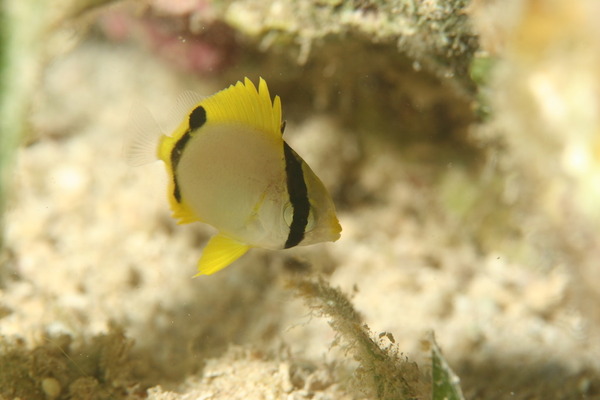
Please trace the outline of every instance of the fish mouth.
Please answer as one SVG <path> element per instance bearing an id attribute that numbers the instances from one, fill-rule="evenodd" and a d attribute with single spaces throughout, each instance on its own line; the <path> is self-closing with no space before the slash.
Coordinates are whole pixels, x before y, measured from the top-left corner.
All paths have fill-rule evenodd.
<path id="1" fill-rule="evenodd" d="M 331 241 L 337 241 L 341 236 L 342 228 L 336 216 L 335 215 L 331 217 L 330 226 L 330 234 L 332 238 Z"/>

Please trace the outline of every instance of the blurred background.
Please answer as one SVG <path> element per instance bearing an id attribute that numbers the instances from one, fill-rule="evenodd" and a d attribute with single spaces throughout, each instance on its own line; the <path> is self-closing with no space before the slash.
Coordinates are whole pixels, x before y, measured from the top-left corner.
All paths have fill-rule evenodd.
<path id="1" fill-rule="evenodd" d="M 318 276 L 346 293 L 381 348 L 393 348 L 425 372 L 431 363 L 425 344 L 433 331 L 468 399 L 600 399 L 600 49 L 599 4 L 592 0 L 430 0 L 140 0 L 136 1 L 64 0 L 56 2 L 6 0 L 2 3 L 0 77 L 0 202 L 3 208 L 0 261 L 0 398 L 43 399 L 387 399 L 374 388 L 353 384 L 366 370 L 343 345 L 344 333 L 307 306 L 292 283 Z M 305 159 L 333 195 L 343 232 L 339 242 L 275 252 L 256 249 L 219 274 L 192 279 L 199 254 L 213 230 L 201 224 L 177 226 L 169 215 L 164 167 L 158 163 L 135 168 L 127 165 L 122 154 L 132 108 L 145 105 L 162 125 L 168 126 L 176 97 L 186 89 L 208 96 L 246 77 L 267 80 L 271 94 L 281 96 L 288 143 Z M 431 382 L 419 376 L 404 376 L 418 388 L 412 398 L 430 398 Z"/>

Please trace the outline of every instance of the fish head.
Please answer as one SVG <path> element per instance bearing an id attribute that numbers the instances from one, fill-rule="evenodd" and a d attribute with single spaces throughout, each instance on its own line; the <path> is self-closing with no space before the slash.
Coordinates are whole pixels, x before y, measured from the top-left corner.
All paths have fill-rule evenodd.
<path id="1" fill-rule="evenodd" d="M 322 182 L 305 163 L 305 178 L 310 206 L 310 210 L 307 224 L 303 239 L 298 245 L 306 245 L 339 240 L 342 229 L 337 217 L 334 203 L 329 193 Z"/>

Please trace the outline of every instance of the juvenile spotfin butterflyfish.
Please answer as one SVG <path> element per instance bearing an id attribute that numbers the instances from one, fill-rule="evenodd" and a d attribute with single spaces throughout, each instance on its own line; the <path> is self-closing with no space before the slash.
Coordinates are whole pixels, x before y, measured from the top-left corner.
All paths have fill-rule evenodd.
<path id="1" fill-rule="evenodd" d="M 258 88 L 246 77 L 244 82 L 239 82 L 203 100 L 190 92 L 185 92 L 178 101 L 181 119 L 176 129 L 168 135 L 162 133 L 150 112 L 135 117 L 137 134 L 126 147 L 127 157 L 131 164 L 141 164 L 158 158 L 164 163 L 168 177 L 168 196 L 173 217 L 181 224 L 199 221 L 211 225 L 219 231 L 205 246 L 198 264 L 198 275 L 210 275 L 231 264 L 253 247 L 277 250 L 329 241 L 335 241 L 340 237 L 341 227 L 336 216 L 334 204 L 329 193 L 321 181 L 299 155 L 284 141 L 281 102 L 277 95 L 272 101 L 265 81 L 261 77 Z"/>

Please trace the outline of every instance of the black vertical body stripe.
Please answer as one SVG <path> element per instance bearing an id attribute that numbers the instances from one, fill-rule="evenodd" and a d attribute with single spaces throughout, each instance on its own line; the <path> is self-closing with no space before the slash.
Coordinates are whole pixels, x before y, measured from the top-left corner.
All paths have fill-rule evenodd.
<path id="1" fill-rule="evenodd" d="M 287 186 L 289 197 L 293 210 L 293 216 L 288 237 L 285 244 L 284 248 L 290 248 L 296 246 L 303 240 L 308 220 L 310 209 L 310 205 L 308 197 L 307 188 L 302 168 L 302 160 L 284 141 L 284 151 L 287 182 Z"/>
<path id="2" fill-rule="evenodd" d="M 181 194 L 177 179 L 176 170 L 184 149 L 190 138 L 193 131 L 198 129 L 204 125 L 206 121 L 206 110 L 201 106 L 197 106 L 190 114 L 188 120 L 188 129 L 176 143 L 171 152 L 171 164 L 173 173 L 174 187 L 174 197 L 179 204 L 181 201 Z"/>

